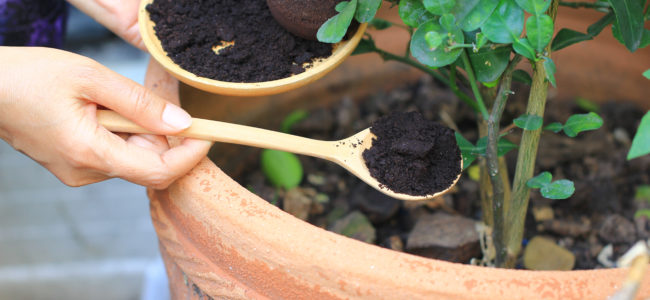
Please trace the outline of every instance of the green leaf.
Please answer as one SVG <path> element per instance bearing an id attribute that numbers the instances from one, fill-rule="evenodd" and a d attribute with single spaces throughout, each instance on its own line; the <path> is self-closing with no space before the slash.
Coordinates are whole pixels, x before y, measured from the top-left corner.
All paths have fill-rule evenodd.
<path id="1" fill-rule="evenodd" d="M 567 136 L 571 137 L 575 137 L 581 132 L 585 131 L 598 129 L 602 126 L 603 122 L 602 118 L 597 114 L 592 112 L 585 114 L 580 114 L 572 115 L 567 121 L 564 126 L 564 131 Z"/>
<path id="2" fill-rule="evenodd" d="M 540 14 L 529 17 L 526 23 L 527 38 L 531 43 L 533 47 L 537 52 L 542 53 L 544 49 L 548 44 L 551 40 L 553 36 L 553 21 L 551 17 L 545 14 Z"/>
<path id="3" fill-rule="evenodd" d="M 289 189 L 293 188 L 299 185 L 303 176 L 303 168 L 297 156 L 291 153 L 275 150 L 266 149 L 262 151 L 261 158 L 262 171 L 263 171 L 267 178 L 274 186 Z"/>
<path id="4" fill-rule="evenodd" d="M 500 47 L 494 49 L 488 48 L 484 48 L 475 53 L 470 53 L 469 58 L 478 81 L 485 83 L 489 83 L 499 79 L 499 78 L 507 66 L 508 65 L 511 51 L 510 47 Z"/>
<path id="5" fill-rule="evenodd" d="M 422 24 L 435 18 L 435 16 L 428 12 L 424 6 L 421 0 L 400 0 L 398 12 L 400 17 L 405 24 L 411 27 L 417 28 Z"/>
<path id="6" fill-rule="evenodd" d="M 637 187 L 636 192 L 634 198 L 635 201 L 639 202 L 643 202 L 650 203 L 650 185 L 642 185 Z"/>
<path id="7" fill-rule="evenodd" d="M 497 86 L 499 82 L 498 78 L 497 80 L 496 80 L 489 82 L 482 82 L 482 83 L 485 87 L 492 88 Z"/>
<path id="8" fill-rule="evenodd" d="M 357 4 L 357 0 L 351 0 L 340 13 L 331 18 L 324 23 L 319 29 L 317 33 L 317 38 L 320 42 L 329 43 L 336 43 L 340 42 L 345 35 L 349 26 L 350 26 L 351 22 L 354 17 Z"/>
<path id="9" fill-rule="evenodd" d="M 512 43 L 521 36 L 524 26 L 524 11 L 512 0 L 500 0 L 498 5 L 492 14 L 488 19 L 481 27 L 482 32 L 487 36 L 489 40 L 495 43 Z"/>
<path id="10" fill-rule="evenodd" d="M 295 124 L 303 120 L 308 117 L 308 113 L 304 110 L 295 110 L 286 117 L 283 121 L 281 125 L 281 131 L 285 133 L 289 133 L 291 131 L 291 127 Z"/>
<path id="11" fill-rule="evenodd" d="M 650 69 L 647 70 L 643 72 L 643 76 L 647 78 L 648 79 L 650 79 Z"/>
<path id="12" fill-rule="evenodd" d="M 519 69 L 518 69 L 513 72 L 513 80 L 529 85 L 533 84 L 532 83 L 532 78 L 529 73 L 523 70 Z"/>
<path id="13" fill-rule="evenodd" d="M 440 33 L 434 31 L 430 31 L 425 34 L 425 39 L 430 50 L 434 50 L 440 46 L 442 44 L 443 40 L 443 36 L 439 34 Z"/>
<path id="14" fill-rule="evenodd" d="M 534 189 L 537 188 L 541 188 L 551 183 L 552 178 L 552 174 L 549 172 L 543 172 L 537 176 L 527 181 L 527 186 Z"/>
<path id="15" fill-rule="evenodd" d="M 514 50 L 519 54 L 529 59 L 534 61 L 538 60 L 536 56 L 535 51 L 532 45 L 528 40 L 527 38 L 522 38 L 514 40 L 512 45 Z"/>
<path id="16" fill-rule="evenodd" d="M 346 7 L 349 3 L 349 1 L 341 1 L 343 2 L 339 2 L 335 7 L 335 10 L 339 13 L 341 13 Z"/>
<path id="17" fill-rule="evenodd" d="M 447 13 L 451 11 L 451 9 L 455 6 L 456 2 L 455 0 L 423 0 L 422 2 L 427 11 L 435 15 L 442 15 Z"/>
<path id="18" fill-rule="evenodd" d="M 429 32 L 433 31 L 438 33 L 442 36 L 444 36 L 443 44 L 446 45 L 454 43 L 461 44 L 464 42 L 464 37 L 460 29 L 450 32 L 446 30 L 434 20 L 428 22 L 421 25 L 415 32 L 412 37 L 410 47 L 412 55 L 420 62 L 431 67 L 442 67 L 452 63 L 458 58 L 463 50 L 462 48 L 458 48 L 450 50 L 446 47 L 439 47 L 435 49 L 430 48 L 426 40 L 425 35 Z"/>
<path id="19" fill-rule="evenodd" d="M 455 16 L 451 14 L 445 14 L 440 17 L 439 22 L 439 23 L 446 31 L 451 32 L 452 32 L 458 29 L 458 27 L 456 24 Z"/>
<path id="20" fill-rule="evenodd" d="M 543 123 L 543 119 L 541 116 L 525 114 L 515 119 L 513 122 L 517 127 L 527 130 L 536 130 L 542 127 Z"/>
<path id="21" fill-rule="evenodd" d="M 503 138 L 499 140 L 497 147 L 498 153 L 497 153 L 499 157 L 506 155 L 508 153 L 513 150 L 518 148 L 518 145 L 506 139 Z"/>
<path id="22" fill-rule="evenodd" d="M 458 23 L 462 30 L 467 31 L 472 31 L 477 29 L 486 22 L 498 5 L 498 1 L 492 0 L 458 0 L 453 12 L 457 19 Z"/>
<path id="23" fill-rule="evenodd" d="M 369 25 L 374 28 L 378 30 L 383 30 L 392 27 L 393 24 L 389 21 L 383 19 L 377 18 L 375 18 L 370 21 Z"/>
<path id="24" fill-rule="evenodd" d="M 552 87 L 556 87 L 556 82 L 555 78 L 556 68 L 555 64 L 551 58 L 547 57 L 543 57 L 544 60 L 543 65 L 545 69 L 545 71 L 546 79 L 554 86 Z"/>
<path id="25" fill-rule="evenodd" d="M 540 190 L 542 196 L 548 199 L 558 200 L 559 199 L 566 199 L 570 197 L 575 191 L 574 183 L 570 180 L 562 179 L 563 180 L 558 180 L 542 187 Z"/>
<path id="26" fill-rule="evenodd" d="M 374 41 L 370 39 L 364 38 L 365 39 L 361 39 L 359 43 L 351 55 L 358 55 L 373 52 L 376 48 Z"/>
<path id="27" fill-rule="evenodd" d="M 477 32 L 475 36 L 475 40 L 476 48 L 480 50 L 488 41 L 487 37 L 481 32 Z"/>
<path id="28" fill-rule="evenodd" d="M 628 160 L 634 159 L 650 153 L 650 111 L 648 111 L 642 119 L 637 131 L 633 140 L 632 145 L 627 157 Z"/>
<path id="29" fill-rule="evenodd" d="M 564 48 L 569 46 L 573 44 L 592 39 L 596 36 L 608 25 L 612 23 L 615 19 L 614 14 L 610 12 L 595 23 L 589 26 L 586 34 L 580 32 L 565 28 L 561 29 L 553 40 L 552 45 L 552 51 L 556 51 Z"/>
<path id="30" fill-rule="evenodd" d="M 551 0 L 515 0 L 517 4 L 527 12 L 534 16 L 537 15 L 543 14 L 547 10 L 551 3 Z"/>
<path id="31" fill-rule="evenodd" d="M 562 49 L 574 44 L 584 41 L 593 39 L 591 35 L 572 30 L 573 29 L 562 28 L 557 34 L 553 40 L 551 50 L 556 51 Z"/>
<path id="32" fill-rule="evenodd" d="M 382 0 L 358 0 L 358 6 L 356 11 L 355 18 L 359 23 L 367 23 L 371 21 L 374 17 L 382 2 Z"/>
<path id="33" fill-rule="evenodd" d="M 650 45 L 650 30 L 646 29 L 644 29 L 642 39 L 639 48 L 644 48 Z"/>
<path id="34" fill-rule="evenodd" d="M 598 104 L 591 101 L 585 98 L 579 97 L 576 101 L 576 105 L 583 110 L 589 112 L 596 112 L 596 113 L 600 110 L 600 106 Z"/>
<path id="35" fill-rule="evenodd" d="M 560 123 L 558 122 L 554 122 L 544 127 L 544 130 L 547 130 L 557 133 L 563 130 L 564 126 Z"/>
<path id="36" fill-rule="evenodd" d="M 607 0 L 615 13 L 617 27 L 620 33 L 625 46 L 632 52 L 633 52 L 639 47 L 643 33 L 644 25 L 643 13 L 644 9 L 639 0 Z"/>
<path id="37" fill-rule="evenodd" d="M 615 21 L 615 16 L 613 12 L 610 12 L 604 16 L 596 22 L 588 27 L 587 32 L 590 36 L 594 37 L 598 35 L 607 26 L 611 24 Z"/>
<path id="38" fill-rule="evenodd" d="M 455 135 L 456 141 L 458 146 L 461 151 L 463 162 L 463 169 L 467 169 L 477 157 L 476 153 L 475 155 L 476 148 L 473 144 L 466 139 L 459 133 L 455 131 Z"/>
<path id="39" fill-rule="evenodd" d="M 636 211 L 634 215 L 634 219 L 638 219 L 639 218 L 644 217 L 648 219 L 650 219 L 650 209 L 640 209 Z"/>
<path id="40" fill-rule="evenodd" d="M 505 138 L 500 138 L 497 144 L 497 155 L 500 157 L 505 155 L 509 152 L 519 147 Z M 486 155 L 487 147 L 487 137 L 481 137 L 477 142 L 475 149 L 475 154 L 479 155 L 484 156 Z"/>

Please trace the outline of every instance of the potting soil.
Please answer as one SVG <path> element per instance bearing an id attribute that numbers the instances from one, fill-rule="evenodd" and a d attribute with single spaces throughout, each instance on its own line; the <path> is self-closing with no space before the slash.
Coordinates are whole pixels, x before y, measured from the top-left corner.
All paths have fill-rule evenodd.
<path id="1" fill-rule="evenodd" d="M 316 59 L 328 57 L 332 52 L 332 45 L 303 39 L 292 35 L 279 25 L 271 15 L 265 0 L 206 0 L 202 1 L 182 0 L 156 0 L 146 7 L 155 26 L 155 31 L 169 57 L 182 68 L 198 76 L 229 82 L 262 82 L 285 78 L 306 71 L 302 64 L 311 62 Z M 224 45 L 217 53 L 212 49 Z"/>
<path id="2" fill-rule="evenodd" d="M 377 136 L 373 140 L 372 147 L 364 151 L 363 156 L 372 176 L 378 180 L 384 186 L 396 192 L 412 195 L 430 195 L 448 189 L 461 172 L 461 155 L 455 139 L 453 130 L 440 124 L 426 119 L 420 114 L 416 112 L 396 113 L 385 116 L 376 121 L 371 128 L 371 132 Z"/>

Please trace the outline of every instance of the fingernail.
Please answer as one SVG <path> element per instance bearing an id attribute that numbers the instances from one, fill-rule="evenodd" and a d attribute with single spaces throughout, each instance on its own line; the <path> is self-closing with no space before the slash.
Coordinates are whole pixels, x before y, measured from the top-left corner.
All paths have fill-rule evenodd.
<path id="1" fill-rule="evenodd" d="M 189 127 L 192 123 L 192 119 L 190 115 L 185 111 L 179 107 L 171 104 L 166 104 L 165 108 L 162 115 L 162 120 L 169 126 L 175 129 L 185 129 Z"/>

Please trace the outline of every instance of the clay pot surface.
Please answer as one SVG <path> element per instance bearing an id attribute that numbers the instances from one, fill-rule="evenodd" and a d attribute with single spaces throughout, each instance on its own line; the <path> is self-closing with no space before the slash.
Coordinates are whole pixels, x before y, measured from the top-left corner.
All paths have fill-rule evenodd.
<path id="1" fill-rule="evenodd" d="M 213 298 L 246 299 L 490 299 L 605 299 L 621 287 L 627 273 L 625 269 L 608 269 L 560 272 L 493 269 L 445 262 L 392 251 L 356 241 L 324 230 L 299 220 L 263 200 L 235 182 L 210 161 L 206 159 L 167 190 L 149 192 L 153 222 L 159 237 L 174 299 L 204 299 L 208 295 Z M 399 64 L 382 64 L 376 54 L 352 57 L 338 69 L 315 84 L 284 95 L 244 99 L 213 95 L 186 87 L 181 90 L 184 105 L 194 116 L 274 127 L 264 117 L 272 114 L 285 115 L 300 103 L 303 108 L 334 101 L 342 95 L 360 96 L 364 91 L 376 91 L 419 76 L 418 72 Z M 577 76 L 597 72 L 605 63 L 590 64 L 580 63 L 583 70 L 567 76 L 574 57 L 587 58 L 581 48 L 569 48 L 558 53 L 557 59 L 568 61 L 567 67 L 559 69 L 570 83 L 558 80 L 562 85 L 555 96 L 559 99 L 571 99 L 578 95 L 566 90 L 574 83 L 596 84 L 610 92 L 606 96 L 594 94 L 592 100 L 629 99 L 648 107 L 647 96 L 636 90 L 617 89 L 615 84 L 588 76 Z M 627 53 L 623 45 L 601 46 L 610 50 L 607 72 L 629 77 L 637 75 L 638 64 L 617 64 L 616 61 L 648 61 L 648 48 L 633 54 Z M 403 43 L 394 41 L 405 37 L 397 31 L 386 30 L 376 35 L 378 45 L 396 52 Z M 247 148 L 232 148 L 218 144 L 219 154 L 227 148 L 231 156 L 223 155 L 219 165 L 231 170 L 236 168 L 237 161 L 232 159 L 232 153 L 241 156 Z M 640 298 L 650 297 L 650 276 L 646 276 L 639 292 Z M 586 24 L 569 26 L 581 31 L 598 16 L 588 16 Z M 586 46 L 610 42 L 608 37 L 587 42 Z M 379 17 L 395 20 L 395 15 L 390 14 Z M 591 92 L 588 88 L 574 93 Z"/>
<path id="2" fill-rule="evenodd" d="M 281 25 L 290 32 L 297 36 L 307 39 L 316 40 L 316 35 L 320 26 L 337 13 L 335 7 L 341 0 L 267 0 L 267 4 L 273 16 L 276 20 Z"/>
<path id="3" fill-rule="evenodd" d="M 286 213 L 253 194 L 235 182 L 207 159 L 167 190 L 150 192 L 152 218 L 159 238 L 171 281 L 171 288 L 174 299 L 200 299 L 204 294 L 215 298 L 246 299 L 409 299 L 605 299 L 620 287 L 626 275 L 626 269 L 615 269 L 559 272 L 494 269 L 444 262 L 393 251 L 367 244 L 332 233 L 303 222 Z M 639 292 L 644 297 L 650 296 L 650 277 L 647 276 Z"/>

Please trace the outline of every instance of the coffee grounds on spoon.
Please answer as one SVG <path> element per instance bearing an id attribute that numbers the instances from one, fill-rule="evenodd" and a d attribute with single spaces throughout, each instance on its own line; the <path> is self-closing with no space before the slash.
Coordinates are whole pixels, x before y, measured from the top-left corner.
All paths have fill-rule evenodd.
<path id="1" fill-rule="evenodd" d="M 163 48 L 171 59 L 182 68 L 198 76 L 229 82 L 262 82 L 280 79 L 304 72 L 303 63 L 330 56 L 332 52 L 332 45 L 304 39 L 292 35 L 277 23 L 271 14 L 265 0 L 205 0 L 201 1 L 191 0 L 156 0 L 146 7 L 151 19 L 155 24 L 154 28 Z M 221 41 L 236 42 L 231 46 L 227 46 L 220 50 L 218 56 L 212 49 L 216 46 L 223 45 Z"/>
<path id="2" fill-rule="evenodd" d="M 371 147 L 363 152 L 363 157 L 372 176 L 387 188 L 395 192 L 416 196 L 431 195 L 449 188 L 461 172 L 461 153 L 455 139 L 454 131 L 438 123 L 427 120 L 420 114 L 416 112 L 396 113 L 381 118 L 372 125 L 371 132 L 376 135 Z"/>

